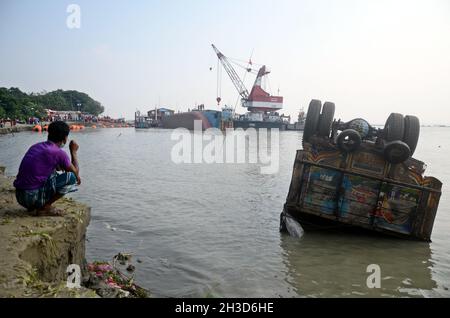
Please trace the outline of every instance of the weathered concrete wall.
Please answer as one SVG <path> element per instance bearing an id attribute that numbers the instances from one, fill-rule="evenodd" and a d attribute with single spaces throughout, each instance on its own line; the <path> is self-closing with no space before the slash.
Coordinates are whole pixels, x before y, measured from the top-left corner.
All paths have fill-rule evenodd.
<path id="1" fill-rule="evenodd" d="M 21 126 L 7 127 L 0 128 L 0 135 L 5 134 L 15 133 L 25 131 L 31 131 L 33 127 L 34 126 L 26 125 L 19 125 Z"/>
<path id="2" fill-rule="evenodd" d="M 69 289 L 65 287 L 67 278 L 66 269 L 69 264 L 77 264 L 83 267 L 85 263 L 85 240 L 86 230 L 90 220 L 90 208 L 69 199 L 62 199 L 54 205 L 63 210 L 66 215 L 59 217 L 38 217 L 32 216 L 23 208 L 18 205 L 15 198 L 15 190 L 12 184 L 13 179 L 3 176 L 4 169 L 0 169 L 0 297 L 34 297 L 38 296 L 51 297 L 75 297 L 80 296 L 95 297 L 95 292 L 83 288 L 79 289 Z"/>

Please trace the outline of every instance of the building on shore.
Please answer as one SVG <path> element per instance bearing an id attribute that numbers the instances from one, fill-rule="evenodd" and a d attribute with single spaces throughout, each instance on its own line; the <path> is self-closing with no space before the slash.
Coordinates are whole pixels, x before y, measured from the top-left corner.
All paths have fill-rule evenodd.
<path id="1" fill-rule="evenodd" d="M 162 118 L 167 116 L 171 116 L 174 114 L 174 110 L 173 110 L 166 108 L 156 108 L 147 112 L 149 118 L 152 118 L 157 120 L 158 121 L 162 120 Z"/>
<path id="2" fill-rule="evenodd" d="M 60 111 L 48 109 L 45 109 L 45 110 L 47 114 L 47 118 L 46 119 L 51 122 L 60 120 L 62 121 L 89 122 L 96 122 L 98 121 L 98 117 L 94 115 L 84 112 L 71 110 L 67 111 Z"/>
<path id="3" fill-rule="evenodd" d="M 164 119 L 170 116 L 174 116 L 175 111 L 167 108 L 156 108 L 149 111 L 148 110 L 147 115 L 143 114 L 139 111 L 135 111 L 135 128 L 144 128 L 161 127 L 161 124 Z"/>

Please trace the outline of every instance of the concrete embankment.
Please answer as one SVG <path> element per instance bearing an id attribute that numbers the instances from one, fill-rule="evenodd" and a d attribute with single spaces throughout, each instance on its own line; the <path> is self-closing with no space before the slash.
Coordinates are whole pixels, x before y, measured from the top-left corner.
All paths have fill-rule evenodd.
<path id="1" fill-rule="evenodd" d="M 70 199 L 62 199 L 54 205 L 65 212 L 63 217 L 33 217 L 23 208 L 18 205 L 15 198 L 15 190 L 12 184 L 12 179 L 4 176 L 4 168 L 0 167 L 0 297 L 96 297 L 96 293 L 92 290 L 84 288 L 67 288 L 67 265 L 76 264 L 83 268 L 85 267 L 85 240 L 86 230 L 90 220 L 90 208 Z"/>
<path id="2" fill-rule="evenodd" d="M 8 134 L 12 133 L 16 133 L 24 131 L 30 131 L 34 128 L 33 127 L 32 125 L 15 125 L 17 126 L 10 127 L 6 127 L 0 128 L 0 135 Z"/>

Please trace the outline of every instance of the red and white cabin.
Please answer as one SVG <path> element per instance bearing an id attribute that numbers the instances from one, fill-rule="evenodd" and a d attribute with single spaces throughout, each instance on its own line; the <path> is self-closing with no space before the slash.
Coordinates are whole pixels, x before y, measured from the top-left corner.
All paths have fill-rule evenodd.
<path id="1" fill-rule="evenodd" d="M 263 65 L 258 73 L 253 87 L 249 95 L 248 99 L 243 100 L 243 107 L 247 107 L 249 111 L 275 111 L 283 108 L 283 97 L 279 96 L 272 96 L 261 88 L 262 77 L 269 73 Z"/>

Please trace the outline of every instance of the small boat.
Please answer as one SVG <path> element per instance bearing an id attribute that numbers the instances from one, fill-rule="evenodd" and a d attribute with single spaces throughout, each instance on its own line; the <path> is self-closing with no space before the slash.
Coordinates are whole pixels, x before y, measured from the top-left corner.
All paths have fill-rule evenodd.
<path id="1" fill-rule="evenodd" d="M 298 120 L 294 124 L 290 124 L 290 123 L 286 125 L 286 130 L 291 130 L 302 131 L 304 130 L 305 120 L 305 114 L 302 107 L 298 115 Z"/>

